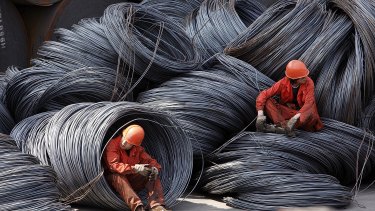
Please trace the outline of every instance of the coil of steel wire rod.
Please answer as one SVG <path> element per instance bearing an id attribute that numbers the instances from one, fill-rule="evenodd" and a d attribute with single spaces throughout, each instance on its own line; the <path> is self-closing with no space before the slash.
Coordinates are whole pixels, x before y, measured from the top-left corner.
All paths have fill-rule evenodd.
<path id="1" fill-rule="evenodd" d="M 373 132 L 375 132 L 375 97 L 374 97 L 370 104 L 366 107 L 362 115 L 361 122 L 361 128 L 367 129 Z"/>
<path id="2" fill-rule="evenodd" d="M 327 14 L 323 7 L 318 1 L 302 0 L 295 1 L 289 0 L 278 2 L 269 8 L 251 25 L 240 35 L 232 42 L 228 46 L 225 50 L 226 53 L 249 63 L 271 78 L 277 80 L 284 76 L 284 69 L 288 61 L 300 57 L 303 52 L 312 44 L 321 30 Z M 307 31 L 310 33 L 305 33 Z"/>
<path id="3" fill-rule="evenodd" d="M 12 130 L 11 137 L 13 137 L 16 142 L 19 149 L 24 153 L 33 155 L 38 158 L 43 165 L 50 165 L 49 157 L 47 153 L 47 148 L 48 142 L 45 142 L 44 139 L 45 134 L 43 132 L 50 119 L 56 112 L 44 112 L 27 118 L 17 124 Z"/>
<path id="4" fill-rule="evenodd" d="M 298 137 L 292 138 L 278 134 L 246 132 L 240 134 L 230 140 L 207 157 L 209 162 L 214 164 L 206 169 L 202 177 L 203 189 L 214 194 L 228 195 L 223 200 L 230 206 L 255 210 L 271 210 L 282 207 L 324 205 L 338 207 L 350 205 L 354 189 L 359 187 L 362 181 L 373 180 L 372 176 L 374 172 L 375 151 L 373 147 L 375 142 L 375 137 L 356 127 L 330 119 L 323 119 L 325 127 L 322 131 L 312 133 L 298 130 Z M 341 185 L 354 185 L 353 189 Z"/>
<path id="5" fill-rule="evenodd" d="M 194 11 L 187 17 L 186 26 L 186 30 L 189 36 L 191 37 L 204 58 L 207 59 L 217 53 L 221 53 L 228 43 L 236 37 L 242 32 L 265 10 L 262 5 L 255 1 L 217 0 L 205 0 L 201 5 L 201 6 Z"/>
<path id="6" fill-rule="evenodd" d="M 185 17 L 192 11 L 200 5 L 203 0 L 193 0 L 189 1 L 183 0 L 145 0 L 141 2 L 141 4 L 146 6 L 151 7 L 160 11 L 182 24 L 183 22 L 184 24 Z"/>
<path id="7" fill-rule="evenodd" d="M 8 136 L 0 134 L 0 166 L 1 170 L 0 175 L 0 206 L 2 210 L 71 210 L 70 206 L 62 204 L 59 200 L 60 194 L 57 188 L 56 179 L 56 175 L 52 168 L 48 166 L 44 166 L 40 165 L 38 160 L 33 156 L 22 153 L 19 150 L 12 139 Z"/>
<path id="8" fill-rule="evenodd" d="M 163 109 L 173 114 L 188 131 L 193 143 L 199 142 L 194 145 L 194 149 L 195 155 L 201 155 L 201 149 L 205 155 L 224 143 L 231 134 L 236 133 L 245 128 L 253 119 L 256 115 L 254 106 L 256 97 L 260 90 L 272 84 L 272 80 L 262 74 L 250 65 L 232 57 L 221 54 L 219 54 L 204 64 L 204 70 L 200 71 L 195 71 L 172 79 L 166 82 L 157 88 L 149 90 L 140 94 L 137 102 L 143 103 Z"/>
<path id="9" fill-rule="evenodd" d="M 2 102 L 0 102 L 0 133 L 7 134 L 9 134 L 15 124 L 13 118 L 8 110 L 5 105 L 4 106 Z"/>
<path id="10" fill-rule="evenodd" d="M 50 163 L 56 172 L 59 179 L 59 189 L 65 198 L 98 176 L 103 170 L 101 159 L 103 149 L 108 141 L 124 126 L 135 123 L 142 125 L 146 133 L 145 139 L 142 144 L 146 149 L 162 166 L 161 177 L 167 206 L 172 206 L 175 202 L 184 192 L 190 179 L 192 168 L 193 152 L 191 143 L 175 119 L 166 113 L 137 103 L 125 102 L 112 103 L 108 102 L 100 103 L 85 103 L 70 105 L 59 111 L 48 120 L 49 114 L 41 114 L 37 117 L 31 117 L 18 124 L 12 133 L 18 143 L 37 146 L 46 147 Z M 97 183 L 92 186 L 87 196 L 79 203 L 88 205 L 118 209 L 125 209 L 126 205 L 123 201 L 110 187 L 102 176 Z M 44 155 L 43 148 L 38 152 L 34 150 L 36 156 Z M 32 154 L 34 148 L 26 146 Z M 34 128 L 30 128 L 30 123 L 36 123 Z M 26 136 L 28 140 L 17 140 Z"/>
<path id="11" fill-rule="evenodd" d="M 44 41 L 53 40 L 57 40 L 57 36 L 54 35 L 54 30 L 61 28 L 69 28 L 74 24 L 85 18 L 91 18 L 100 17 L 107 6 L 113 4 L 126 1 L 127 0 L 65 0 L 56 3 L 48 7 L 44 7 L 32 5 L 20 5 L 18 8 L 22 16 L 26 26 L 29 37 L 29 53 L 31 58 L 35 58 L 37 54 L 38 48 L 42 45 Z M 50 2 L 51 0 L 44 0 Z"/>
<path id="12" fill-rule="evenodd" d="M 105 28 L 105 33 L 109 41 L 118 54 L 130 69 L 134 69 L 140 75 L 144 75 L 148 79 L 155 82 L 163 82 L 168 79 L 181 73 L 189 72 L 198 68 L 201 60 L 197 51 L 181 25 L 158 10 L 143 5 L 139 5 L 128 3 L 110 5 L 105 11 L 101 19 L 101 23 Z"/>

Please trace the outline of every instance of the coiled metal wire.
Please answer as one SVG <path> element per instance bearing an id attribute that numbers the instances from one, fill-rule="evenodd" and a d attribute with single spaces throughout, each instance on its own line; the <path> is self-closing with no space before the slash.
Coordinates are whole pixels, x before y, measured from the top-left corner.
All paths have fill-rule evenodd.
<path id="1" fill-rule="evenodd" d="M 193 46 L 191 41 L 181 25 L 158 10 L 145 6 L 128 3 L 122 3 L 109 6 L 105 11 L 101 19 L 101 23 L 105 27 L 104 31 L 109 41 L 120 57 L 127 66 L 133 69 L 140 75 L 144 75 L 148 79 L 155 82 L 162 82 L 181 73 L 189 72 L 198 68 L 201 60 L 197 51 Z"/>
<path id="2" fill-rule="evenodd" d="M 272 80 L 262 74 L 250 65 L 232 57 L 221 54 L 220 53 L 204 64 L 204 70 L 191 72 L 163 83 L 160 87 L 149 90 L 140 94 L 136 101 L 165 110 L 173 114 L 183 126 L 187 129 L 193 143 L 197 143 L 194 147 L 195 155 L 200 155 L 202 150 L 204 154 L 211 152 L 226 141 L 231 134 L 239 132 L 247 126 L 256 116 L 255 99 L 259 92 L 259 88 L 263 89 L 273 83 Z"/>
<path id="3" fill-rule="evenodd" d="M 145 0 L 140 3 L 143 5 L 153 8 L 162 12 L 181 24 L 183 24 L 187 15 L 196 8 L 198 8 L 203 0 Z"/>
<path id="4" fill-rule="evenodd" d="M 15 124 L 13 118 L 9 112 L 6 106 L 1 102 L 0 103 L 0 133 L 7 134 L 9 134 L 11 130 L 14 126 Z"/>
<path id="5" fill-rule="evenodd" d="M 356 188 L 360 186 L 362 181 L 371 180 L 374 173 L 375 150 L 374 149 L 375 137 L 360 129 L 344 123 L 329 119 L 322 119 L 326 127 L 320 132 L 311 133 L 299 130 L 297 138 L 289 138 L 284 135 L 264 133 L 245 132 L 238 135 L 216 150 L 207 160 L 213 165 L 207 168 L 202 176 L 203 189 L 210 193 L 230 196 L 223 199 L 228 205 L 244 209 L 259 210 L 272 210 L 283 207 L 323 205 L 340 207 L 349 205 Z M 354 185 L 353 190 L 341 185 Z"/>
<path id="6" fill-rule="evenodd" d="M 264 10 L 263 6 L 256 1 L 216 0 L 206 0 L 201 5 L 201 6 L 194 11 L 187 17 L 186 26 L 186 30 L 188 34 L 193 40 L 201 55 L 206 59 L 217 53 L 221 53 L 228 43 L 238 36 L 241 32 L 245 31 L 246 27 L 252 23 Z"/>
<path id="7" fill-rule="evenodd" d="M 56 179 L 56 175 L 51 167 L 40 165 L 38 160 L 34 156 L 21 153 L 15 144 L 15 142 L 8 136 L 0 134 L 0 166 L 1 170 L 0 175 L 0 206 L 2 210 L 71 210 L 70 206 L 62 204 L 59 200 L 60 194 L 57 188 Z"/>
<path id="8" fill-rule="evenodd" d="M 373 98 L 372 102 L 366 107 L 362 115 L 361 127 L 365 129 L 367 129 L 373 132 L 375 132 L 375 98 Z"/>
<path id="9" fill-rule="evenodd" d="M 89 186 L 89 190 L 77 191 L 103 172 L 102 153 L 108 141 L 118 133 L 120 129 L 129 124 L 141 124 L 145 130 L 146 134 L 143 144 L 147 151 L 162 165 L 161 178 L 164 190 L 166 206 L 172 206 L 184 192 L 189 182 L 192 171 L 193 152 L 191 143 L 176 121 L 166 113 L 143 105 L 127 102 L 112 103 L 107 101 L 101 103 L 84 103 L 67 106 L 48 119 L 52 113 L 41 114 L 27 119 L 17 125 L 12 132 L 16 140 L 25 150 L 40 157 L 51 165 L 56 172 L 59 179 L 59 187 L 63 197 L 70 198 L 72 193 L 77 194 L 78 199 L 84 191 L 88 191 L 87 195 L 78 203 L 116 209 L 126 209 L 125 203 L 111 188 L 104 178 L 100 177 L 97 183 Z M 30 123 L 34 123 L 34 128 L 30 128 Z M 50 159 L 46 161 L 46 155 Z M 34 145 L 33 148 L 27 145 Z M 34 149 L 39 146 L 39 150 Z M 24 141 L 19 139 L 26 138 Z"/>

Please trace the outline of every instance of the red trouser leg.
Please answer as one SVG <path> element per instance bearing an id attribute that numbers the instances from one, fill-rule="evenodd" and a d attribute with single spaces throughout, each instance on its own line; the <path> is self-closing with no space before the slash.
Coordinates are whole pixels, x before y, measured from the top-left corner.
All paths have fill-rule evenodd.
<path id="1" fill-rule="evenodd" d="M 112 186 L 121 196 L 126 203 L 132 211 L 134 211 L 135 210 L 137 206 L 142 205 L 142 201 L 141 200 L 133 189 L 127 177 L 123 175 L 117 174 L 110 174 L 106 176 L 107 180 Z"/>
<path id="2" fill-rule="evenodd" d="M 275 99 L 271 98 L 269 98 L 266 102 L 265 107 L 265 111 L 266 115 L 270 118 L 275 125 L 278 125 L 284 127 L 286 126 L 286 121 L 293 117 L 299 111 L 290 108 L 286 106 L 279 104 Z M 298 125 L 298 121 L 297 123 L 296 127 Z"/>
<path id="3" fill-rule="evenodd" d="M 146 189 L 148 190 L 148 201 L 149 203 L 151 208 L 161 205 L 165 206 L 164 205 L 164 198 L 163 191 L 159 177 L 157 177 L 157 179 L 153 181 L 149 181 L 146 185 Z"/>

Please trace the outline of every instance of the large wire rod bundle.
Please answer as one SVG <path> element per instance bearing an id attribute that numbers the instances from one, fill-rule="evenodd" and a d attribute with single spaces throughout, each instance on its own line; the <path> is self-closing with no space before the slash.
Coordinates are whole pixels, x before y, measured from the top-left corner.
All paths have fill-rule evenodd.
<path id="1" fill-rule="evenodd" d="M 38 160 L 33 156 L 22 153 L 19 150 L 12 139 L 8 136 L 0 134 L 0 204 L 1 210 L 72 210 L 69 206 L 62 204 L 59 200 L 60 194 L 57 188 L 56 179 L 57 181 L 56 175 L 52 168 L 48 166 L 44 166 L 40 165 Z"/>
<path id="2" fill-rule="evenodd" d="M 140 94 L 137 101 L 152 106 L 157 107 L 172 113 L 187 130 L 193 142 L 195 155 L 205 154 L 211 152 L 226 141 L 227 137 L 245 128 L 253 119 L 256 115 L 255 100 L 260 90 L 272 84 L 272 80 L 262 74 L 250 65 L 244 62 L 229 56 L 218 54 L 202 66 L 206 69 L 199 71 L 195 71 L 169 80 L 157 88 L 149 90 Z"/>
<path id="3" fill-rule="evenodd" d="M 196 46 L 201 53 L 202 56 L 206 59 L 214 55 L 214 54 L 222 52 L 226 45 L 235 38 L 242 32 L 245 30 L 249 23 L 247 18 L 252 17 L 253 21 L 265 10 L 261 4 L 255 1 L 246 1 L 226 0 L 205 0 L 201 5 L 201 6 L 194 11 L 187 17 L 186 26 L 186 30 L 188 34 L 193 40 Z M 246 22 L 242 21 L 242 17 L 247 17 Z M 236 11 L 240 10 L 242 15 L 241 17 Z M 240 7 L 236 7 L 236 3 L 241 3 Z M 251 13 L 245 15 L 246 11 Z M 252 10 L 247 8 L 255 8 Z"/>
<path id="4" fill-rule="evenodd" d="M 139 5 L 128 3 L 123 3 L 119 4 L 113 4 L 106 9 L 101 19 L 101 23 L 105 26 L 105 33 L 109 41 L 127 66 L 133 69 L 140 75 L 144 75 L 148 79 L 155 82 L 163 82 L 168 79 L 181 73 L 189 72 L 198 68 L 201 59 L 197 51 L 181 25 L 158 10 L 143 5 Z"/>
<path id="5" fill-rule="evenodd" d="M 44 139 L 45 133 L 43 132 L 50 119 L 56 112 L 42 112 L 44 113 L 37 114 L 27 118 L 18 123 L 12 130 L 10 136 L 13 137 L 16 142 L 19 149 L 24 153 L 33 155 L 38 158 L 43 165 L 50 165 L 49 157 L 47 152 L 47 148 L 48 142 L 45 142 Z"/>
<path id="6" fill-rule="evenodd" d="M 299 58 L 314 41 L 321 30 L 325 20 L 327 13 L 323 6 L 317 1 L 305 0 L 299 0 L 298 2 L 285 0 L 278 2 L 272 6 L 249 26 L 245 31 L 232 42 L 228 46 L 225 50 L 226 53 L 249 63 L 271 78 L 277 80 L 284 76 L 284 70 L 286 63 L 292 59 Z"/>
<path id="7" fill-rule="evenodd" d="M 188 14 L 200 5 L 203 0 L 145 0 L 141 2 L 141 4 L 158 10 L 162 12 L 181 24 L 183 24 L 185 19 Z"/>
<path id="8" fill-rule="evenodd" d="M 38 50 L 39 58 L 32 60 L 35 65 L 47 68 L 60 69 L 65 71 L 69 71 L 85 67 L 106 67 L 116 69 L 118 62 L 118 54 L 112 47 L 105 35 L 104 30 L 104 26 L 95 19 L 83 19 L 77 24 L 73 25 L 71 30 L 65 29 L 60 29 L 56 30 L 56 36 L 58 37 L 58 41 L 46 41 Z"/>
<path id="9" fill-rule="evenodd" d="M 359 186 L 362 181 L 373 180 L 375 153 L 374 147 L 375 137 L 356 127 L 330 119 L 323 119 L 325 127 L 321 132 L 310 133 L 312 132 L 299 131 L 296 138 L 289 138 L 285 135 L 249 132 L 242 133 L 233 138 L 210 155 L 207 160 L 213 165 L 207 168 L 202 177 L 203 189 L 210 193 L 228 196 L 223 199 L 228 205 L 244 209 L 259 210 L 274 210 L 280 207 L 325 205 L 339 207 L 345 206 L 350 204 L 353 193 L 341 184 Z"/>
<path id="10" fill-rule="evenodd" d="M 100 178 L 95 185 L 90 182 L 103 172 L 102 159 L 102 153 L 107 143 L 120 129 L 129 124 L 141 124 L 145 130 L 146 135 L 143 145 L 146 149 L 162 166 L 161 177 L 167 206 L 172 206 L 184 192 L 189 182 L 192 171 L 193 154 L 192 145 L 184 131 L 179 126 L 177 121 L 168 114 L 153 108 L 136 103 L 126 102 L 104 102 L 100 103 L 81 103 L 68 106 L 59 111 L 48 120 L 50 113 L 42 114 L 25 119 L 15 127 L 12 133 L 15 137 L 16 142 L 22 145 L 30 145 L 35 144 L 35 146 L 25 146 L 30 153 L 34 153 L 45 161 L 46 154 L 51 165 L 56 172 L 59 179 L 59 188 L 63 196 L 74 201 L 75 197 L 79 198 L 83 192 L 89 191 L 88 195 L 78 203 L 125 210 L 126 206 L 123 201 L 111 188 L 104 178 Z M 47 154 L 43 153 L 43 148 L 47 148 Z M 87 188 L 79 189 L 86 184 Z M 41 149 L 35 150 L 38 145 Z M 26 138 L 25 140 L 16 140 L 19 139 Z M 33 123 L 34 127 L 29 125 Z"/>
<path id="11" fill-rule="evenodd" d="M 33 114 L 37 103 L 36 99 L 50 86 L 56 81 L 64 75 L 64 72 L 51 70 L 43 70 L 33 67 L 17 72 L 14 76 L 10 78 L 7 84 L 4 95 L 5 104 L 6 104 L 14 119 L 17 122 Z"/>
<path id="12" fill-rule="evenodd" d="M 375 25 L 375 7 L 372 1 L 362 0 L 357 1 L 351 0 L 337 1 L 339 0 L 331 0 L 328 2 L 333 3 L 333 7 L 336 7 L 342 10 L 345 14 L 349 16 L 353 23 L 359 38 L 358 37 L 363 53 L 362 58 L 356 58 L 359 60 L 364 59 L 361 63 L 357 62 L 353 68 L 358 68 L 362 66 L 364 74 L 364 80 L 361 75 L 357 77 L 364 81 L 362 81 L 364 100 L 370 101 L 372 95 L 374 90 L 374 75 L 375 61 L 374 57 L 375 53 L 375 36 L 373 32 Z M 356 56 L 360 57 L 359 56 L 356 51 Z"/>
<path id="13" fill-rule="evenodd" d="M 25 118 L 43 111 L 57 110 L 62 108 L 67 105 L 83 102 L 89 102 L 108 101 L 112 99 L 116 78 L 116 71 L 106 68 L 83 68 L 68 72 L 55 71 L 49 70 L 41 70 L 34 67 L 19 72 L 14 76 L 10 78 L 6 88 L 5 97 L 5 101 L 13 114 L 17 122 Z M 126 84 L 122 84 L 122 88 L 126 89 Z"/>
<path id="14" fill-rule="evenodd" d="M 375 97 L 373 97 L 373 99 L 370 104 L 366 107 L 362 115 L 361 120 L 362 120 L 360 125 L 362 129 L 363 128 L 369 130 L 373 132 L 375 132 Z"/>
<path id="15" fill-rule="evenodd" d="M 0 133 L 7 134 L 9 134 L 15 124 L 13 118 L 5 105 L 0 101 Z"/>

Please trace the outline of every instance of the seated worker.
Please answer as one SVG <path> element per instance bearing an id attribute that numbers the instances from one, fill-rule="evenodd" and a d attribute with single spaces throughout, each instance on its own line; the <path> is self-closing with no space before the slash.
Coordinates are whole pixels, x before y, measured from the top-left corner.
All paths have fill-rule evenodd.
<path id="1" fill-rule="evenodd" d="M 136 192 L 146 188 L 148 192 L 148 203 L 151 211 L 165 211 L 164 204 L 164 197 L 160 179 L 158 175 L 161 169 L 160 164 L 147 153 L 146 153 L 144 148 L 140 146 L 144 138 L 144 131 L 142 127 L 138 125 L 131 125 L 123 130 L 122 134 L 112 139 L 108 144 L 104 152 L 105 174 L 107 180 L 111 185 L 121 196 L 132 211 L 144 211 L 145 207 Z"/>
<path id="2" fill-rule="evenodd" d="M 271 87 L 261 92 L 256 99 L 256 108 L 258 112 L 256 123 L 257 131 L 262 132 L 267 132 L 286 133 L 290 136 L 295 136 L 294 129 L 296 128 L 308 131 L 318 131 L 323 128 L 323 124 L 320 119 L 315 101 L 314 90 L 314 83 L 311 78 L 308 77 L 309 71 L 304 63 L 298 60 L 292 60 L 286 65 L 285 77 L 277 82 Z M 267 115 L 275 125 L 266 124 L 266 115 Z M 273 96 L 278 96 L 279 100 L 274 99 Z"/>

